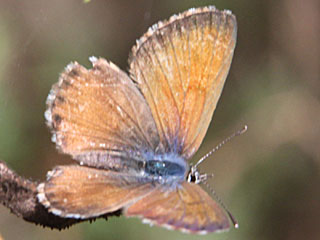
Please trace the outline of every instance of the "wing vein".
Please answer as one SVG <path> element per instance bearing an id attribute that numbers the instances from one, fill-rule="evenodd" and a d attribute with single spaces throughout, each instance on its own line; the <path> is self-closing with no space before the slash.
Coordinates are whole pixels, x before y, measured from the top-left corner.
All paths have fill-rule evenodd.
<path id="1" fill-rule="evenodd" d="M 170 92 L 170 94 L 174 102 L 175 107 L 178 112 L 179 112 L 178 109 L 178 105 L 174 96 L 172 88 L 165 73 L 161 64 L 158 56 L 155 50 L 153 44 L 152 46 L 152 50 L 156 58 L 158 64 L 161 70 L 161 74 L 162 73 L 167 84 L 169 88 Z M 180 125 L 180 115 L 179 117 L 179 121 L 178 126 Z M 167 53 L 166 55 L 168 55 Z M 177 132 L 177 129 L 176 130 Z"/>
<path id="2" fill-rule="evenodd" d="M 136 127 L 135 129 L 139 131 L 142 137 L 145 141 L 148 145 L 149 143 L 149 147 L 151 147 L 151 146 L 149 142 L 144 134 L 141 129 L 137 122 L 135 122 L 133 118 L 124 110 L 125 109 L 121 107 L 120 104 L 116 103 L 118 102 L 110 96 L 109 96 L 112 101 L 121 109 L 121 112 L 122 110 Z M 117 115 L 121 118 L 123 118 L 119 112 L 117 110 Z M 126 124 L 126 121 L 122 121 L 125 122 Z M 128 124 L 125 125 L 129 126 Z M 126 95 L 125 93 L 124 95 Z"/>
<path id="3" fill-rule="evenodd" d="M 208 66 L 211 66 L 213 62 L 216 51 L 216 46 L 217 40 L 219 37 L 221 32 L 220 29 L 221 24 L 221 20 L 219 17 L 219 22 L 217 28 L 218 29 L 219 29 L 218 33 L 214 41 L 214 45 L 212 49 L 213 51 L 211 55 L 210 64 L 206 65 Z M 190 147 L 193 146 L 193 145 L 197 138 L 201 129 L 199 129 L 197 134 L 194 134 L 193 140 L 189 142 L 191 143 L 190 144 L 186 146 L 184 151 L 187 152 L 188 152 Z M 205 78 L 208 84 L 208 80 L 210 76 L 212 70 L 213 69 L 209 67 L 209 71 L 206 78 Z M 204 97 L 206 100 L 207 96 L 207 92 L 209 91 L 205 91 L 204 94 L 205 95 Z M 222 65 L 221 67 L 218 74 L 222 71 Z M 201 114 L 200 122 L 202 118 L 202 116 L 203 112 Z M 210 22 L 212 26 L 212 18 Z M 218 76 L 217 74 L 216 79 Z M 203 111 L 203 107 L 202 110 Z"/>
<path id="4" fill-rule="evenodd" d="M 160 128 L 162 129 L 158 129 L 162 132 L 162 139 L 163 137 L 166 142 L 168 147 L 169 143 L 168 140 L 166 136 L 162 122 L 159 120 L 161 119 L 160 116 L 159 111 L 155 102 L 155 100 L 150 87 L 148 83 L 138 62 L 137 60 L 136 62 L 138 69 L 139 70 L 145 84 L 146 88 L 147 88 L 149 93 L 151 97 L 151 99 L 153 103 L 156 116 L 159 122 Z M 144 50 L 147 54 L 147 52 L 144 47 Z M 149 58 L 151 57 L 148 54 Z M 141 47 L 142 49 L 142 46 Z"/>

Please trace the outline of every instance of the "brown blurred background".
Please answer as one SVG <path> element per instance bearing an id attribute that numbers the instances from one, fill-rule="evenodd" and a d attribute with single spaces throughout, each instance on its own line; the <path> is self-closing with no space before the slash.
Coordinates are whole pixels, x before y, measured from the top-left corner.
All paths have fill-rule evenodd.
<path id="1" fill-rule="evenodd" d="M 0 0 L 0 158 L 20 174 L 29 178 L 44 180 L 47 171 L 56 165 L 70 163 L 70 158 L 57 153 L 49 132 L 44 122 L 45 100 L 52 84 L 56 82 L 59 74 L 69 62 L 75 60 L 90 68 L 88 56 L 102 56 L 127 70 L 127 57 L 136 40 L 154 23 L 190 8 L 213 4 L 220 9 L 231 9 L 238 18 L 238 41 L 230 73 L 207 135 L 194 161 L 246 123 L 249 127 L 248 132 L 225 146 L 204 164 L 201 168 L 216 175 L 211 184 L 240 223 L 240 228 L 227 233 L 208 235 L 200 239 L 282 239 L 320 239 L 319 219 L 320 215 L 320 25 L 320 2 L 316 0 L 301 1 L 297 0 L 270 1 L 248 0 L 239 1 L 161 0 L 113 0 L 84 2 L 80 0 L 64 1 L 32 1 Z M 8 209 L 0 205 L 0 235 L 5 239 L 145 239 L 197 239 L 201 237 L 188 235 L 142 224 L 140 220 L 113 217 L 107 221 L 101 220 L 91 224 L 82 223 L 61 232 L 40 227 L 26 222 L 9 213 Z"/>

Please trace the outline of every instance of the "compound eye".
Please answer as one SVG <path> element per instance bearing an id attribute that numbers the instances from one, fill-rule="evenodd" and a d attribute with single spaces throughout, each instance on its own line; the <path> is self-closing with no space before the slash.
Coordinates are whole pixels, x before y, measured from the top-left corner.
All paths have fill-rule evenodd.
<path id="1" fill-rule="evenodd" d="M 190 172 L 192 171 L 190 171 L 187 176 L 187 179 L 185 179 L 189 182 L 193 182 L 192 183 L 196 182 L 196 176 L 195 175 Z"/>

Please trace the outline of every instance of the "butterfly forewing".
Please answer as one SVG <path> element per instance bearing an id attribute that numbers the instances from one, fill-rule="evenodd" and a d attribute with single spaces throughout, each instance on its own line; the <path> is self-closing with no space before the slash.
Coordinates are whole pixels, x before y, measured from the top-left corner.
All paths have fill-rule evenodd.
<path id="1" fill-rule="evenodd" d="M 159 23 L 151 28 L 137 43 L 133 50 L 130 60 L 130 72 L 140 88 L 150 107 L 158 129 L 161 140 L 167 151 L 175 151 L 189 159 L 198 149 L 205 135 L 224 84 L 230 65 L 236 41 L 236 21 L 234 16 L 228 11 L 221 12 L 213 8 L 201 8 L 187 11 L 182 14 L 171 17 L 169 21 Z"/>
<path id="2" fill-rule="evenodd" d="M 138 152 L 142 152 L 146 149 L 152 150 L 156 149 L 159 143 L 159 138 L 154 121 L 148 106 L 143 97 L 129 77 L 114 65 L 103 59 L 92 59 L 93 63 L 93 68 L 89 70 L 77 63 L 70 64 L 61 75 L 58 83 L 53 87 L 47 101 L 48 107 L 46 114 L 47 121 L 53 132 L 53 138 L 59 148 L 62 152 L 70 154 L 76 159 L 87 165 L 106 168 L 120 169 L 123 163 L 134 168 L 133 159 L 140 157 Z"/>

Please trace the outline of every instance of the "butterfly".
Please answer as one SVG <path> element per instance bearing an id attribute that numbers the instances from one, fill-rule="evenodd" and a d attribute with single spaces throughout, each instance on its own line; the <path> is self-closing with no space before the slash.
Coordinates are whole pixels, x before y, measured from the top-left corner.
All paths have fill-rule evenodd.
<path id="1" fill-rule="evenodd" d="M 58 82 L 52 88 L 47 99 L 46 121 L 52 132 L 52 140 L 61 152 L 72 156 L 79 164 L 56 167 L 47 174 L 47 180 L 38 186 L 38 200 L 52 213 L 61 217 L 69 218 L 86 219 L 121 210 L 126 217 L 141 217 L 145 222 L 190 233 L 202 234 L 225 230 L 230 227 L 228 214 L 199 185 L 202 181 L 199 171 L 188 163 L 199 147 L 206 133 L 224 85 L 231 63 L 236 42 L 237 25 L 235 16 L 228 10 L 220 11 L 212 6 L 188 10 L 152 26 L 136 43 L 129 58 L 130 74 L 125 73 L 114 64 L 102 58 L 91 57 L 92 69 L 87 69 L 76 62 L 70 63 L 61 74 Z"/>

